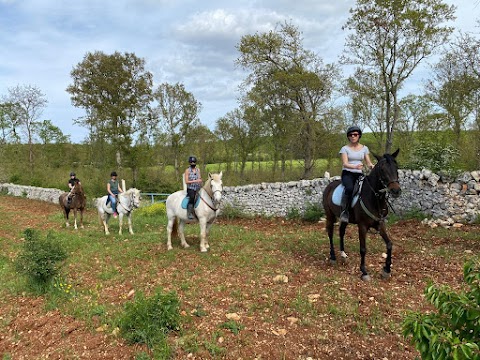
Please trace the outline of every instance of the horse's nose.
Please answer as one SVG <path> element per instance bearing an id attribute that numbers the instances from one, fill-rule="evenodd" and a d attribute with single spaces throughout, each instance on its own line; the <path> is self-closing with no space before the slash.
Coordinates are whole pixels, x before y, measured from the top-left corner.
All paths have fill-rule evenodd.
<path id="1" fill-rule="evenodd" d="M 392 195 L 392 196 L 396 198 L 400 196 L 402 191 L 401 188 L 392 188 L 390 191 Z"/>

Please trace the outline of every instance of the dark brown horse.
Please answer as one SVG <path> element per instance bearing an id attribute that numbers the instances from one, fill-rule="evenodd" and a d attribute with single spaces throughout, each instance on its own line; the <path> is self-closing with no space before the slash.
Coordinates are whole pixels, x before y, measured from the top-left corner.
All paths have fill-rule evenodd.
<path id="1" fill-rule="evenodd" d="M 377 229 L 386 244 L 387 254 L 385 265 L 382 274 L 383 278 L 389 278 L 391 271 L 391 265 L 392 243 L 386 231 L 385 223 L 385 219 L 388 213 L 388 196 L 398 197 L 401 193 L 401 190 L 398 179 L 398 166 L 396 160 L 399 150 L 391 154 L 385 154 L 381 157 L 374 155 L 378 161 L 369 175 L 365 176 L 358 193 L 359 197 L 354 196 L 357 200 L 349 213 L 349 223 L 357 224 L 359 235 L 361 262 L 360 268 L 363 280 L 370 280 L 365 264 L 366 246 L 366 241 L 367 231 L 371 228 Z M 333 242 L 334 225 L 336 218 L 340 216 L 341 208 L 338 201 L 333 201 L 340 193 L 334 195 L 335 190 L 341 183 L 340 179 L 329 184 L 325 189 L 323 196 L 323 204 L 326 216 L 326 228 L 330 242 L 330 259 L 331 263 L 336 263 L 336 257 Z M 348 224 L 341 222 L 339 227 L 341 258 L 345 261 L 347 256 L 344 250 L 344 237 L 346 228 Z"/>
<path id="2" fill-rule="evenodd" d="M 81 183 L 77 181 L 72 189 L 69 194 L 66 192 L 60 195 L 59 199 L 59 203 L 62 209 L 66 223 L 67 228 L 69 225 L 69 214 L 71 210 L 73 210 L 74 218 L 74 228 L 78 230 L 77 223 L 77 211 L 81 212 L 80 213 L 80 227 L 83 228 L 83 212 L 86 207 L 86 197 Z"/>

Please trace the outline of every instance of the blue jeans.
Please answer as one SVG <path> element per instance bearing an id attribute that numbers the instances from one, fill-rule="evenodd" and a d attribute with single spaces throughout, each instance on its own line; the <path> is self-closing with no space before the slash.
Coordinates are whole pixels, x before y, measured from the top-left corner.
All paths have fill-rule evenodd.
<path id="1" fill-rule="evenodd" d="M 108 196 L 111 203 L 112 210 L 115 212 L 116 212 L 116 205 L 117 201 L 116 197 L 109 194 Z"/>

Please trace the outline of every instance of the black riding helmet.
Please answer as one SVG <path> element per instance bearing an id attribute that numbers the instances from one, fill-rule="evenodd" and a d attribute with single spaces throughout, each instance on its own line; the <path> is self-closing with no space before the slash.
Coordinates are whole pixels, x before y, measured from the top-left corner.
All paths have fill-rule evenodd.
<path id="1" fill-rule="evenodd" d="M 71 171 L 70 176 L 76 176 L 76 175 L 73 171 L 72 173 Z"/>
<path id="2" fill-rule="evenodd" d="M 194 156 L 189 156 L 188 161 L 190 163 L 197 163 L 197 158 Z"/>
<path id="3" fill-rule="evenodd" d="M 347 130 L 347 138 L 351 133 L 356 132 L 360 133 L 359 134 L 359 138 L 361 138 L 362 134 L 362 131 L 358 126 L 354 125 L 352 126 L 350 126 Z"/>
<path id="4" fill-rule="evenodd" d="M 112 171 L 111 174 L 111 176 L 117 176 L 117 175 L 116 171 Z"/>

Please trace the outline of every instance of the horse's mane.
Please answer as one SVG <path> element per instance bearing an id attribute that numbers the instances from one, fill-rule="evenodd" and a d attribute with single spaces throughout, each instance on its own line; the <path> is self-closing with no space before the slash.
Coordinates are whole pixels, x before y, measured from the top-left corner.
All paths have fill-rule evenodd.
<path id="1" fill-rule="evenodd" d="M 135 188 L 131 188 L 127 190 L 122 194 L 129 195 L 131 195 L 133 193 L 137 193 L 141 190 L 139 190 Z"/>

